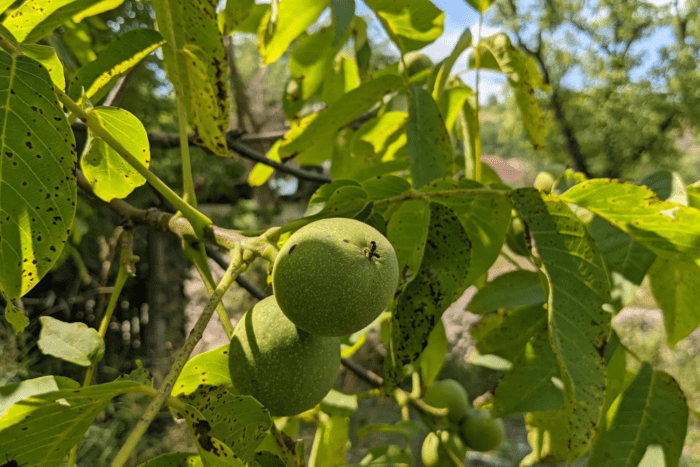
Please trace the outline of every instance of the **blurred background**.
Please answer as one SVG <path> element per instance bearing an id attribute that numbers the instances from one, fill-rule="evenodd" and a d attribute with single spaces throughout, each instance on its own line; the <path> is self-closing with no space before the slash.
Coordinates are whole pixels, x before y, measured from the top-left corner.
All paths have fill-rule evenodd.
<path id="1" fill-rule="evenodd" d="M 497 0 L 484 17 L 482 36 L 501 31 L 537 62 L 547 87 L 537 94 L 549 120 L 546 151 L 535 151 L 526 138 L 512 91 L 500 74 L 482 70 L 480 80 L 481 125 L 484 160 L 505 183 L 514 187 L 532 184 L 538 172 L 547 171 L 556 177 L 569 167 L 593 177 L 614 177 L 639 181 L 661 170 L 672 172 L 681 185 L 695 183 L 700 177 L 700 5 L 699 0 L 607 0 L 585 1 L 549 0 Z M 17 337 L 0 319 L 0 385 L 52 373 L 83 380 L 84 369 L 42 354 L 37 347 L 40 314 L 97 327 L 116 276 L 114 228 L 120 221 L 101 201 L 81 195 L 71 239 L 55 269 L 22 300 L 32 324 Z M 106 338 L 107 352 L 95 376 L 102 383 L 134 369 L 137 359 L 160 380 L 169 367 L 174 349 L 178 349 L 208 297 L 196 271 L 189 266 L 176 239 L 139 226 L 134 251 L 140 257 L 135 278 L 128 279 Z M 201 210 L 219 226 L 246 230 L 265 228 L 300 216 L 318 185 L 276 172 L 263 186 L 250 186 L 247 177 L 255 164 L 240 158 L 216 159 L 193 147 L 194 180 Z M 290 76 L 288 54 L 267 67 L 261 67 L 255 34 L 237 33 L 227 39 L 233 89 L 231 129 L 242 132 L 248 144 L 262 154 L 286 131 L 288 118 L 283 100 Z M 614 325 L 624 343 L 643 358 L 677 378 L 696 412 L 700 409 L 700 358 L 697 331 L 671 350 L 667 347 L 661 316 L 646 285 L 641 288 L 634 303 L 616 316 Z M 69 75 L 93 59 L 115 37 L 131 29 L 154 26 L 154 15 L 149 2 L 126 0 L 117 9 L 76 23 L 69 21 L 44 41 L 57 49 Z M 177 132 L 175 104 L 159 53 L 150 54 L 121 84 L 112 101 L 137 116 L 153 136 Z M 473 287 L 442 316 L 449 342 L 448 358 L 441 377 L 460 380 L 473 399 L 493 388 L 501 373 L 471 363 L 473 344 L 468 327 L 479 318 L 464 310 Z M 144 401 L 125 397 L 112 404 L 89 431 L 78 452 L 78 466 L 106 465 L 139 416 Z M 393 439 L 391 434 L 357 437 L 356 429 L 370 422 L 396 422 L 401 416 L 392 400 L 364 399 L 351 421 L 349 462 L 358 462 L 369 448 Z M 466 27 L 478 33 L 478 14 L 461 0 L 432 0 L 446 14 L 444 35 L 422 51 L 435 64 L 447 56 Z M 193 450 L 186 431 L 164 411 L 142 441 L 143 459 L 174 450 Z M 522 418 L 507 419 L 508 441 L 498 453 L 468 455 L 469 465 L 514 466 L 530 451 Z M 379 70 L 398 61 L 400 56 L 369 9 L 358 0 L 356 11 L 366 19 L 371 50 L 370 70 Z M 167 149 L 153 143 L 151 169 L 177 192 L 182 188 L 179 149 Z M 381 374 L 385 349 L 378 329 L 352 359 Z M 232 287 L 224 301 L 234 323 L 256 300 L 242 288 Z M 700 465 L 700 426 L 692 416 L 684 456 L 685 465 Z M 127 200 L 137 206 L 171 209 L 153 190 L 141 186 Z M 224 330 L 214 319 L 195 352 L 210 350 L 226 343 Z M 348 392 L 363 392 L 369 387 L 352 374 L 343 371 L 335 388 Z M 244 277 L 261 289 L 268 289 L 266 267 L 255 264 Z M 453 67 L 468 85 L 474 86 L 476 72 L 468 69 L 468 52 Z M 299 434 L 310 447 L 315 427 L 301 423 Z M 500 259 L 490 271 L 491 278 L 514 268 Z M 313 29 L 330 25 L 331 17 L 326 11 Z M 327 164 L 304 168 L 327 173 Z M 219 276 L 223 270 L 212 261 L 212 267 Z M 77 130 L 79 145 L 86 135 Z"/>

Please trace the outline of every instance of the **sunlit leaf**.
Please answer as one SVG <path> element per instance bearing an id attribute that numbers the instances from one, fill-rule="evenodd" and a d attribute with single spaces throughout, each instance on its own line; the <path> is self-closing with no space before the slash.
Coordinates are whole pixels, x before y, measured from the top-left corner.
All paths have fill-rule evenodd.
<path id="1" fill-rule="evenodd" d="M 319 422 L 309 458 L 309 467 L 339 466 L 347 463 L 346 458 L 346 454 L 349 447 L 349 418 L 345 416 L 334 415 L 328 416 L 322 413 L 319 417 Z"/>
<path id="2" fill-rule="evenodd" d="M 466 28 L 462 33 L 460 37 L 455 44 L 449 56 L 441 64 L 436 78 L 434 88 L 432 92 L 433 97 L 437 101 L 439 100 L 445 88 L 447 81 L 450 76 L 453 66 L 459 57 L 466 49 L 472 45 L 472 36 L 470 28 Z"/>
<path id="3" fill-rule="evenodd" d="M 0 388 L 0 419 L 4 416 L 7 410 L 14 404 L 22 400 L 36 395 L 43 394 L 63 389 L 75 389 L 80 387 L 79 383 L 69 378 L 52 375 L 26 380 L 19 383 L 7 385 Z"/>
<path id="4" fill-rule="evenodd" d="M 218 25 L 223 35 L 227 36 L 233 33 L 250 15 L 255 4 L 255 0 L 227 0 L 225 9 L 218 14 Z"/>
<path id="5" fill-rule="evenodd" d="M 521 462 L 520 466 L 526 466 L 546 464 L 566 461 L 569 452 L 568 421 L 568 413 L 564 410 L 554 412 L 538 412 L 526 413 L 525 418 L 526 428 L 528 433 L 527 438 L 532 450 Z"/>
<path id="6" fill-rule="evenodd" d="M 484 315 L 481 320 L 470 327 L 469 332 L 476 341 L 476 347 L 480 354 L 494 354 L 511 361 L 523 352 L 522 350 L 536 332 L 546 325 L 548 312 L 544 309 L 544 300 L 539 304 L 522 306 L 511 309 L 498 309 Z M 501 295 L 509 295 L 504 290 Z"/>
<path id="7" fill-rule="evenodd" d="M 430 225 L 431 210 L 429 201 L 422 199 L 414 199 L 403 202 L 391 216 L 388 225 L 387 236 L 396 252 L 399 268 L 399 289 L 406 287 L 416 276 L 420 270 Z"/>
<path id="8" fill-rule="evenodd" d="M 436 40 L 443 32 L 445 14 L 436 7 L 428 0 L 405 0 L 398 2 L 391 0 L 366 0 L 366 4 L 375 12 L 389 36 L 403 53 L 420 49 Z"/>
<path id="9" fill-rule="evenodd" d="M 86 324 L 78 322 L 72 323 L 67 323 L 48 316 L 40 317 L 42 327 L 38 343 L 39 349 L 44 353 L 81 366 L 89 366 L 100 361 L 104 357 L 105 347 L 103 339 L 95 329 L 89 328 Z"/>
<path id="10" fill-rule="evenodd" d="M 23 312 L 16 307 L 11 301 L 5 297 L 6 303 L 4 313 L 5 318 L 12 327 L 17 334 L 23 331 L 30 323 L 29 319 L 25 316 Z"/>
<path id="11" fill-rule="evenodd" d="M 65 89 L 65 79 L 63 67 L 53 47 L 34 44 L 26 44 L 21 46 L 24 54 L 40 63 L 46 68 L 50 75 L 53 83 L 61 89 Z"/>
<path id="12" fill-rule="evenodd" d="M 0 225 L 0 286 L 9 300 L 18 298 L 35 286 L 57 260 L 68 236 L 75 215 L 77 192 L 74 172 L 76 159 L 74 137 L 53 91 L 53 84 L 46 68 L 31 58 L 22 56 L 14 58 L 0 50 L 0 101 L 5 103 L 0 110 L 0 123 L 3 135 L 0 144 L 0 210 L 4 211 Z"/>
<path id="13" fill-rule="evenodd" d="M 229 343 L 213 350 L 208 351 L 194 357 L 187 362 L 183 368 L 178 378 L 173 386 L 172 396 L 176 397 L 180 395 L 188 395 L 192 393 L 201 385 L 218 386 L 224 386 L 228 387 L 232 385 L 229 370 L 229 359 L 228 355 L 229 347 Z"/>
<path id="14" fill-rule="evenodd" d="M 80 163 L 82 171 L 90 184 L 96 196 L 108 202 L 114 199 L 122 199 L 129 195 L 134 189 L 146 183 L 146 179 L 127 162 L 110 146 L 103 140 L 88 130 L 88 139 Z M 133 155 L 147 168 L 150 164 L 150 147 L 147 133 L 140 120 L 126 110 L 114 107 L 99 107 L 87 110 L 92 118 L 100 122 L 101 126 L 109 132 L 129 153 Z"/>
<path id="15" fill-rule="evenodd" d="M 321 97 L 324 102 L 329 105 L 337 100 L 347 93 L 359 86 L 360 80 L 358 65 L 355 61 L 341 55 L 334 65 L 329 67 L 326 71 L 326 75 L 323 81 L 323 85 Z"/>
<path id="16" fill-rule="evenodd" d="M 499 275 L 478 290 L 469 303 L 466 308 L 470 313 L 483 314 L 500 309 L 509 309 L 540 304 L 547 301 L 546 292 L 542 286 L 538 273 L 525 270 L 518 270 Z"/>

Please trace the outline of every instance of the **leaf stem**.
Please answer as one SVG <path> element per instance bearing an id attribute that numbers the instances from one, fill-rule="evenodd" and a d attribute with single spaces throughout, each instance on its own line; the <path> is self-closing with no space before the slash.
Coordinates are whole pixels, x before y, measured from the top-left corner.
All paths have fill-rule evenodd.
<path id="1" fill-rule="evenodd" d="M 479 11 L 479 25 L 477 34 L 476 55 L 475 63 L 476 69 L 475 96 L 476 94 L 475 121 L 476 130 L 475 135 L 474 172 L 474 180 L 480 182 L 482 178 L 481 144 L 480 123 L 480 104 L 479 100 L 480 90 L 481 42 L 481 38 L 483 23 L 483 12 Z"/>
<path id="2" fill-rule="evenodd" d="M 72 113 L 85 122 L 86 126 L 95 134 L 106 142 L 110 146 L 137 171 L 160 193 L 189 220 L 197 237 L 203 239 L 207 230 L 209 232 L 212 221 L 202 214 L 194 207 L 181 198 L 125 148 L 104 128 L 95 114 L 84 110 L 63 91 L 59 87 L 54 87 L 55 92 L 60 100 Z"/>
<path id="3" fill-rule="evenodd" d="M 192 351 L 202 336 L 210 319 L 229 287 L 235 282 L 235 278 L 248 268 L 249 261 L 244 261 L 241 246 L 236 246 L 232 252 L 230 265 L 211 297 L 205 308 L 200 315 L 194 327 L 187 338 L 183 346 L 178 352 L 169 372 L 151 403 L 147 406 L 137 424 L 111 463 L 111 467 L 123 467 L 129 460 L 138 443 L 164 404 L 168 401 L 174 384 L 180 374 Z"/>

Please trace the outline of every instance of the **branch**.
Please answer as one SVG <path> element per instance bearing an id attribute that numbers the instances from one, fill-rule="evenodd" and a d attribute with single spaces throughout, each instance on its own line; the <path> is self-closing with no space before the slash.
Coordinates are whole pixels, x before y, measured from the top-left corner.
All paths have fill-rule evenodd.
<path id="1" fill-rule="evenodd" d="M 239 276 L 236 279 L 237 284 L 250 293 L 254 297 L 259 300 L 261 300 L 271 295 L 259 288 L 243 277 Z M 229 262 L 216 248 L 207 244 L 206 249 L 207 256 L 216 262 L 221 267 L 225 270 L 228 266 Z"/>
<path id="2" fill-rule="evenodd" d="M 384 381 L 382 377 L 371 371 L 366 369 L 360 365 L 355 363 L 349 359 L 343 358 L 341 360 L 341 364 L 357 375 L 361 379 L 374 387 L 379 388 L 384 385 Z"/>

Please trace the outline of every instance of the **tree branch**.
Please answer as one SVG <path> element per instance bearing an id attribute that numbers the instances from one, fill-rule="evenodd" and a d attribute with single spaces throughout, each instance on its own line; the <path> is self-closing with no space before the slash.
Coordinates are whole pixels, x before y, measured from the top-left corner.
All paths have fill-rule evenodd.
<path id="1" fill-rule="evenodd" d="M 239 275 L 236 279 L 237 284 L 247 291 L 254 297 L 259 300 L 262 300 L 270 295 L 265 291 L 257 287 L 252 283 L 243 277 Z M 214 247 L 210 245 L 206 245 L 205 249 L 208 256 L 213 260 L 221 267 L 225 270 L 228 266 L 228 260 Z"/>

